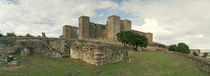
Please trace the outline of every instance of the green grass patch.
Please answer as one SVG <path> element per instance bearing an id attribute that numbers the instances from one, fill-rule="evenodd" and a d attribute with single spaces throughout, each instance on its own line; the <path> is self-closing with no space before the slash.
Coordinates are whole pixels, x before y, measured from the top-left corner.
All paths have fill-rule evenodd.
<path id="1" fill-rule="evenodd" d="M 0 48 L 7 49 L 14 48 L 11 46 L 0 46 Z"/>
<path id="2" fill-rule="evenodd" d="M 141 52 L 129 51 L 129 55 L 130 61 L 129 59 L 119 62 L 102 66 L 96 66 L 87 64 L 82 61 L 69 58 L 58 59 L 54 58 L 43 57 L 38 55 L 36 55 L 28 57 L 18 57 L 21 62 L 20 66 L 4 66 L 0 67 L 0 76 L 208 76 L 208 74 L 201 70 L 200 69 L 196 70 L 196 65 L 187 59 L 182 57 L 174 56 L 170 56 L 172 55 L 156 52 Z"/>

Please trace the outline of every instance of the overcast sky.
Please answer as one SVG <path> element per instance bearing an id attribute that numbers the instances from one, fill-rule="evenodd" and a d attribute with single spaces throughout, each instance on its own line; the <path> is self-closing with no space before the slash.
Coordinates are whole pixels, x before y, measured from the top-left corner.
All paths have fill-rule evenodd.
<path id="1" fill-rule="evenodd" d="M 163 43 L 168 45 L 171 44 L 175 44 L 179 42 L 184 42 L 188 44 L 191 48 L 210 49 L 210 17 L 210 0 L 0 0 L 0 27 L 1 33 L 6 34 L 6 32 L 14 32 L 17 34 L 24 35 L 28 33 L 35 35 L 39 35 L 43 32 L 45 32 L 47 36 L 53 37 L 57 37 L 62 34 L 62 25 L 69 25 L 78 26 L 78 17 L 82 15 L 90 16 L 92 22 L 100 23 L 105 24 L 108 16 L 113 15 L 117 15 L 121 17 L 121 19 L 128 19 L 132 20 L 132 29 L 147 32 L 152 32 L 154 35 L 154 41 Z"/>

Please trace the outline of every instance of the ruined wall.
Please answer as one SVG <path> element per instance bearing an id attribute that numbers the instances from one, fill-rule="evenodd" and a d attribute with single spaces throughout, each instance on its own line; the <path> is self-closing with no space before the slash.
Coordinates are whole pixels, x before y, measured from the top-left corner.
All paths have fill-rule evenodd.
<path id="1" fill-rule="evenodd" d="M 78 28 L 77 27 L 69 26 L 70 25 L 67 25 L 63 26 L 63 38 L 66 39 L 77 39 L 78 37 L 78 32 L 77 34 Z"/>
<path id="2" fill-rule="evenodd" d="M 86 43 L 82 42 L 74 42 L 71 47 L 70 51 L 71 53 L 70 52 L 71 56 L 70 54 L 71 57 L 76 59 L 80 59 L 90 64 L 97 65 L 102 65 L 110 63 L 112 63 L 116 62 L 121 61 L 127 58 L 128 54 L 128 50 L 125 47 L 111 44 L 107 45 L 96 43 L 84 42 Z"/>
<path id="3" fill-rule="evenodd" d="M 140 31 L 132 30 L 130 31 L 133 31 L 135 33 L 146 36 L 148 40 L 149 43 L 152 43 L 153 41 L 153 34 L 151 33 L 145 33 Z"/>
<path id="4" fill-rule="evenodd" d="M 90 22 L 89 17 L 85 16 L 81 16 L 79 19 L 79 34 L 78 38 L 81 39 L 89 39 L 90 37 L 90 29 L 91 31 L 90 26 Z"/>
<path id="5" fill-rule="evenodd" d="M 82 40 L 72 40 L 66 39 L 48 38 L 0 38 L 1 41 L 5 41 L 2 43 L 0 43 L 0 44 L 5 45 L 9 45 L 16 46 L 19 51 L 21 51 L 21 49 L 28 49 L 34 53 L 36 54 L 38 53 L 44 56 L 51 57 L 61 58 L 64 57 L 70 57 L 71 54 L 71 57 L 76 59 L 80 59 L 88 63 L 95 65 L 103 65 L 105 64 L 117 62 L 127 58 L 128 54 L 128 51 L 124 46 L 115 44 L 106 43 L 94 41 Z M 9 41 L 9 42 L 6 41 L 10 40 Z"/>

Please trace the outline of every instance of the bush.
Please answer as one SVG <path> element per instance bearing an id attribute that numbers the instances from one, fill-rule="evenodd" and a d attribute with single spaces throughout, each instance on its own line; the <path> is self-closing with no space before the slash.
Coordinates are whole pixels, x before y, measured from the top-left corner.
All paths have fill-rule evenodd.
<path id="1" fill-rule="evenodd" d="M 168 50 L 171 51 L 177 51 L 177 45 L 170 45 Z"/>
<path id="2" fill-rule="evenodd" d="M 0 33 L 0 37 L 3 37 L 3 34 Z"/>
<path id="3" fill-rule="evenodd" d="M 169 46 L 169 50 L 168 48 L 169 51 L 174 51 L 186 54 L 189 54 L 190 53 L 189 46 L 184 43 L 178 43 L 178 47 L 177 45 L 173 45 Z"/>
<path id="4" fill-rule="evenodd" d="M 26 37 L 34 37 L 28 33 L 27 35 L 26 33 Z"/>
<path id="5" fill-rule="evenodd" d="M 6 37 L 16 37 L 16 34 L 14 33 L 7 33 Z"/>
<path id="6" fill-rule="evenodd" d="M 193 52 L 194 57 L 195 56 L 198 56 L 198 53 L 197 52 Z"/>
<path id="7" fill-rule="evenodd" d="M 189 46 L 184 43 L 178 43 L 177 52 L 180 52 L 185 54 L 189 54 L 190 53 Z"/>
<path id="8" fill-rule="evenodd" d="M 203 57 L 207 57 L 208 55 L 208 53 L 204 53 Z"/>

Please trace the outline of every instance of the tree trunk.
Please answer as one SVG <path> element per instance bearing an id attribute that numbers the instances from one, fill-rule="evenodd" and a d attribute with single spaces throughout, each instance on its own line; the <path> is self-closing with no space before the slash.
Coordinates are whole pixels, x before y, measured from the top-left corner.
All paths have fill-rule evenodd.
<path id="1" fill-rule="evenodd" d="M 138 51 L 138 44 L 136 44 L 136 51 Z"/>

